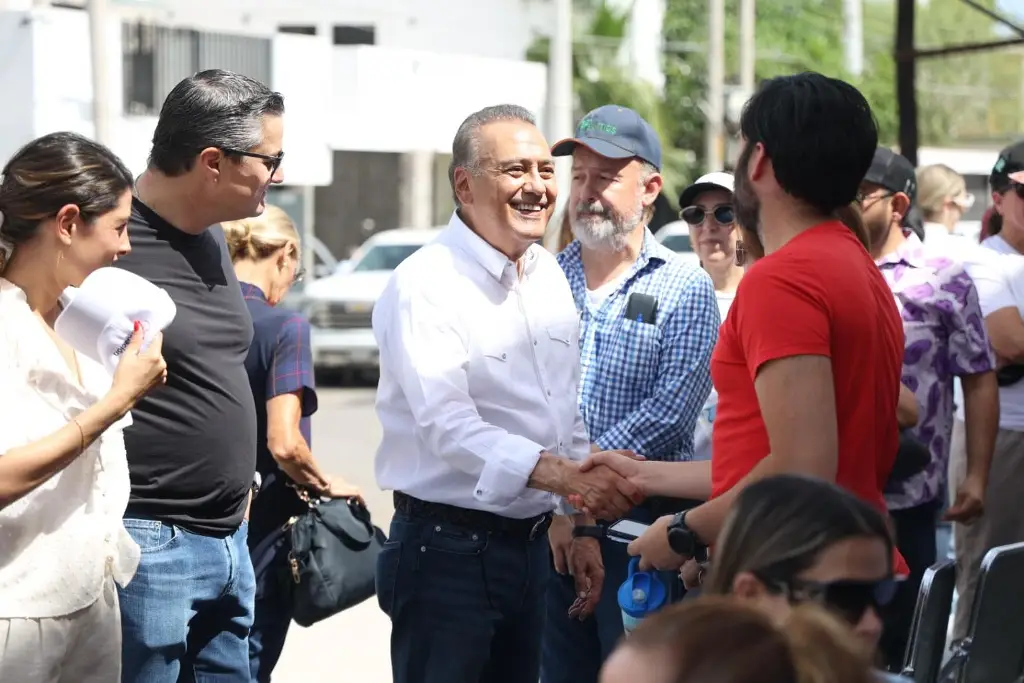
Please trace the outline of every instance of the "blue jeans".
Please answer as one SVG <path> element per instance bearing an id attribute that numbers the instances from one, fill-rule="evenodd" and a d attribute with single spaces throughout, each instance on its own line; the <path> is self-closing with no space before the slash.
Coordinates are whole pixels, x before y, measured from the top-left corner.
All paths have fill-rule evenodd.
<path id="1" fill-rule="evenodd" d="M 244 523 L 232 536 L 220 538 L 194 534 L 179 527 L 148 519 L 125 518 L 124 526 L 142 550 L 141 563 L 135 576 L 126 588 L 119 590 L 123 638 L 122 683 L 250 683 L 248 636 L 253 619 L 255 580 L 246 540 L 248 525 Z"/>
<path id="2" fill-rule="evenodd" d="M 550 565 L 546 599 L 546 617 L 543 639 L 541 683 L 597 683 L 602 664 L 619 642 L 624 632 L 621 612 L 617 600 L 618 587 L 627 579 L 629 558 L 626 545 L 605 538 L 600 541 L 605 574 L 601 597 L 594 614 L 584 621 L 570 618 L 568 612 L 576 597 L 573 576 L 559 574 Z M 668 589 L 669 602 L 680 600 L 684 591 L 677 572 L 659 572 L 659 577 Z M 638 508 L 629 517 L 646 524 L 654 521 L 653 516 Z"/>
<path id="3" fill-rule="evenodd" d="M 546 533 L 531 540 L 499 536 L 430 519 L 410 517 L 396 512 L 391 525 L 389 539 L 378 558 L 376 579 L 378 604 L 392 620 L 391 652 L 394 683 L 538 683 L 541 633 L 543 622 L 543 599 L 549 562 Z"/>
<path id="4" fill-rule="evenodd" d="M 288 555 L 290 548 L 290 534 L 277 532 L 272 534 L 250 549 L 255 575 L 256 584 L 254 621 L 249 636 L 249 664 L 252 683 L 268 683 L 281 655 L 292 618 L 294 607 L 289 585 Z"/>

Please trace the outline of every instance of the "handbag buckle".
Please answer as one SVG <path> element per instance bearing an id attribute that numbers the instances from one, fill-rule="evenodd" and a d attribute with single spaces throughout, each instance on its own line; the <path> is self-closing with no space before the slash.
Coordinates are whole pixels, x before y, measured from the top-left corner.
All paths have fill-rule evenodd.
<path id="1" fill-rule="evenodd" d="M 300 583 L 299 565 L 296 559 L 292 553 L 289 553 L 288 558 L 291 573 L 293 580 L 296 584 Z"/>

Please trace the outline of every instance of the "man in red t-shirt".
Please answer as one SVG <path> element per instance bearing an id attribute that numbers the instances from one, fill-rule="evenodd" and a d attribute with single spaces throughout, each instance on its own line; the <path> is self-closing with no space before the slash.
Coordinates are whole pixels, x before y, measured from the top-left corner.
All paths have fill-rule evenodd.
<path id="1" fill-rule="evenodd" d="M 883 489 L 898 449 L 897 409 L 904 342 L 901 322 L 891 292 L 865 248 L 866 236 L 858 213 L 848 214 L 877 146 L 877 127 L 867 102 L 852 85 L 817 74 L 808 73 L 767 80 L 745 107 L 741 122 L 744 144 L 735 175 L 735 207 L 740 225 L 756 226 L 766 256 L 749 268 L 721 330 L 710 368 L 719 399 L 713 432 L 710 501 L 673 518 L 662 518 L 631 545 L 630 554 L 641 555 L 641 566 L 680 567 L 690 554 L 682 549 L 714 543 L 733 499 L 750 482 L 779 473 L 801 473 L 836 482 L 884 511 Z M 660 481 L 649 493 L 699 496 L 699 478 L 709 476 L 706 463 L 682 463 L 670 474 L 662 464 L 635 463 L 636 478 L 643 487 L 656 473 Z M 897 557 L 896 571 L 905 573 L 905 564 Z M 846 213 L 848 226 L 836 218 L 838 212 Z"/>

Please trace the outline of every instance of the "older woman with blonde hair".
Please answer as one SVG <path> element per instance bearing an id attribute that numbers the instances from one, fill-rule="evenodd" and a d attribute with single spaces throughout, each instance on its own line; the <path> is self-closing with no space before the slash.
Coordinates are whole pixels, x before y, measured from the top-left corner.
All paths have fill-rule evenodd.
<path id="1" fill-rule="evenodd" d="M 919 168 L 916 173 L 918 186 L 916 198 L 916 204 L 924 219 L 925 241 L 931 245 L 947 238 L 954 230 L 957 224 L 974 204 L 975 196 L 967 192 L 965 179 L 953 169 L 943 164 L 934 164 Z"/>
<path id="2" fill-rule="evenodd" d="M 317 408 L 309 322 L 301 313 L 274 308 L 301 277 L 299 236 L 293 222 L 281 208 L 268 205 L 262 216 L 223 224 L 227 244 L 254 326 L 254 336 L 245 362 L 257 410 L 257 468 L 263 484 L 250 509 L 248 541 L 257 583 L 254 623 L 249 636 L 251 680 L 268 681 L 280 656 L 292 615 L 290 597 L 279 580 L 288 558 L 290 537 L 281 529 L 291 517 L 305 511 L 304 497 L 359 497 L 359 491 L 341 479 L 327 477 L 312 455 L 310 418 Z"/>

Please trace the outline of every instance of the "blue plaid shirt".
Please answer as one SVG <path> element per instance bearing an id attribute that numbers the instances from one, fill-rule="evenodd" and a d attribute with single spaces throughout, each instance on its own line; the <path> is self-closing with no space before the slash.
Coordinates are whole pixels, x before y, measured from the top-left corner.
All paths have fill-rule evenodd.
<path id="1" fill-rule="evenodd" d="M 571 242 L 557 257 L 567 277 L 580 315 L 581 377 L 578 400 L 591 440 L 603 449 L 630 449 L 652 460 L 672 461 L 693 459 L 695 422 L 711 390 L 710 358 L 717 339 L 720 320 L 713 284 L 704 270 L 687 263 L 659 243 L 648 229 L 638 258 L 619 287 L 594 311 L 590 308 L 578 241 Z M 627 302 L 632 293 L 650 294 L 658 301 L 654 325 L 624 318 Z"/>

